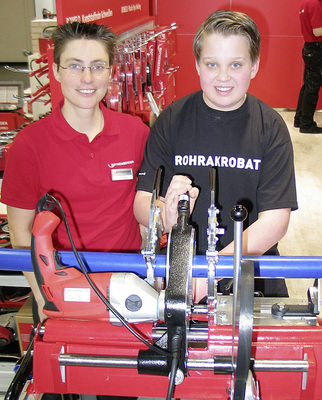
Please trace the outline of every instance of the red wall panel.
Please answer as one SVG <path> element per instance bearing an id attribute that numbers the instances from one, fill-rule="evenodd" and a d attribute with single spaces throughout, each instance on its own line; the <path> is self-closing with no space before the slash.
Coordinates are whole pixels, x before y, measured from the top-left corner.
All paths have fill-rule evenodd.
<path id="1" fill-rule="evenodd" d="M 180 67 L 176 73 L 176 91 L 177 99 L 187 94 L 200 89 L 199 80 L 195 67 L 195 60 L 192 49 L 193 35 L 177 35 L 177 53 L 174 59 L 174 63 Z M 184 57 L 180 56 L 184 53 Z"/>
<path id="2" fill-rule="evenodd" d="M 264 36 L 262 39 L 262 53 L 259 71 L 258 75 L 253 80 L 249 92 L 254 94 L 261 99 L 273 107 L 278 108 L 296 108 L 298 95 L 302 80 L 303 71 L 301 58 L 302 42 L 293 37 L 283 37 L 271 36 L 273 37 Z M 291 53 L 288 49 L 292 49 Z"/>
<path id="3" fill-rule="evenodd" d="M 231 3 L 232 4 L 231 9 L 237 11 L 244 12 L 254 19 L 260 31 L 261 35 L 282 35 L 301 36 L 299 17 L 299 7 L 301 0 L 264 0 L 257 2 L 253 0 L 232 0 Z"/>
<path id="4" fill-rule="evenodd" d="M 244 12 L 251 16 L 258 25 L 262 38 L 261 64 L 257 77 L 253 80 L 249 91 L 271 106 L 277 108 L 295 108 L 299 91 L 302 83 L 303 71 L 303 63 L 301 53 L 303 42 L 299 20 L 299 7 L 301 0 L 264 0 L 260 1 L 248 0 L 155 0 L 156 22 L 161 25 L 171 22 L 176 22 L 178 26 L 176 33 L 177 37 L 177 53 L 174 61 L 179 67 L 176 80 L 176 90 L 178 98 L 199 89 L 199 79 L 195 67 L 192 50 L 193 37 L 198 27 L 210 13 L 218 9 L 229 9 Z M 322 95 L 317 106 L 322 109 Z"/>
<path id="5" fill-rule="evenodd" d="M 199 26 L 205 19 L 208 15 L 216 9 L 230 9 L 230 1 L 228 0 L 175 0 L 156 0 L 157 5 L 156 8 L 156 22 L 160 25 L 166 24 L 174 22 L 179 26 L 180 35 L 190 34 L 194 34 Z M 214 8 L 214 4 L 216 4 L 216 8 Z"/>

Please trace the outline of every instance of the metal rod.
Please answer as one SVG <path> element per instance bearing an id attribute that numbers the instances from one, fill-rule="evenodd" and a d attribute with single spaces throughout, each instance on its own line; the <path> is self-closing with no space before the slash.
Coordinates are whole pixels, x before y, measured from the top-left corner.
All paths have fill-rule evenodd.
<path id="1" fill-rule="evenodd" d="M 137 357 L 98 356 L 75 354 L 61 354 L 58 358 L 60 366 L 81 366 L 94 367 L 117 368 L 137 368 Z M 256 371 L 267 372 L 271 371 L 278 372 L 284 371 L 287 372 L 307 372 L 309 368 L 309 363 L 305 360 L 253 360 L 253 370 Z M 213 359 L 202 359 L 188 358 L 187 365 L 188 370 L 206 370 L 215 372 L 220 369 L 221 373 L 226 368 L 229 374 L 231 370 L 231 364 L 227 362 L 220 362 L 220 357 L 218 357 L 219 361 L 217 362 Z"/>
<path id="2" fill-rule="evenodd" d="M 101 356 L 96 356 L 76 354 L 61 354 L 58 358 L 59 364 L 62 366 L 78 366 L 97 367 L 120 368 L 137 368 L 138 364 L 137 361 L 137 357 L 121 357 L 111 356 L 107 357 Z"/>
<path id="3" fill-rule="evenodd" d="M 307 278 L 322 278 L 322 257 L 300 257 L 258 256 L 248 257 L 244 256 L 243 260 L 252 260 L 255 265 L 255 276 L 266 277 Z M 109 272 L 113 271 L 126 272 L 135 272 L 142 276 L 146 276 L 146 264 L 141 254 L 118 253 L 88 252 L 80 252 L 80 256 L 88 267 L 90 272 Z M 0 251 L 0 270 L 23 271 L 32 271 L 30 250 L 22 249 L 12 249 L 2 248 Z M 233 277 L 233 256 L 219 256 L 216 272 L 216 277 Z M 208 264 L 205 255 L 198 255 L 193 257 L 193 277 L 207 277 L 208 273 Z M 59 251 L 60 258 L 63 265 L 70 266 L 77 266 L 77 261 L 72 251 Z M 166 255 L 156 255 L 156 261 L 155 276 L 165 276 L 166 266 Z"/>
<path id="4" fill-rule="evenodd" d="M 233 279 L 233 313 L 232 330 L 233 328 L 232 352 L 231 361 L 232 365 L 235 365 L 235 350 L 234 352 L 235 345 L 235 341 L 238 333 L 236 330 L 238 323 L 237 319 L 239 319 L 239 313 L 237 305 L 238 293 L 239 287 L 239 283 L 241 272 L 242 249 L 243 237 L 243 220 L 234 220 L 234 265 L 233 272 L 234 270 Z"/>
<path id="5" fill-rule="evenodd" d="M 190 331 L 190 328 L 187 334 L 187 341 L 188 343 L 199 342 L 207 342 L 208 338 L 208 331 L 206 327 L 202 332 L 201 330 L 195 331 Z M 153 329 L 152 335 L 152 339 L 156 341 L 160 339 L 166 332 L 166 329 L 158 328 L 160 329 Z"/>
<path id="6" fill-rule="evenodd" d="M 302 360 L 254 360 L 254 371 L 276 371 L 280 372 L 283 371 L 304 372 L 308 372 L 309 366 L 308 361 Z"/>
<path id="7" fill-rule="evenodd" d="M 256 372 L 298 372 L 307 372 L 309 368 L 309 363 L 305 360 L 253 360 L 253 370 Z M 226 373 L 230 373 L 231 369 L 231 363 L 226 361 L 228 357 L 223 357 L 224 361 L 220 357 L 213 359 L 188 359 L 187 364 L 187 368 L 191 370 L 209 370 L 215 372 L 219 370 L 222 374 L 225 369 Z"/>

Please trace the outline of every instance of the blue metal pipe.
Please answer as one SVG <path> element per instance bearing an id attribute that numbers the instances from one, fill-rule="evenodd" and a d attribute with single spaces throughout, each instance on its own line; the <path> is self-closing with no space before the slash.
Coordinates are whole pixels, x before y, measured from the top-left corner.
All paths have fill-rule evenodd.
<path id="1" fill-rule="evenodd" d="M 255 271 L 255 276 L 266 277 L 305 278 L 322 278 L 322 257 L 296 257 L 274 256 L 257 256 L 255 257 L 244 257 L 244 259 L 250 259 L 254 261 Z M 103 272 L 112 271 L 133 272 L 146 277 L 146 266 L 142 254 L 124 253 L 82 252 L 80 252 L 81 259 L 90 272 Z M 15 249 L 6 249 L 0 249 L 0 270 L 13 271 L 32 271 L 31 257 L 29 250 Z M 219 256 L 216 272 L 216 277 L 233 277 L 233 256 Z M 206 257 L 202 255 L 196 255 L 193 261 L 193 277 L 206 277 L 208 269 Z M 70 267 L 74 266 L 78 267 L 75 256 L 72 251 L 59 251 L 60 258 L 62 264 Z M 166 255 L 157 255 L 155 273 L 156 276 L 165 276 Z"/>

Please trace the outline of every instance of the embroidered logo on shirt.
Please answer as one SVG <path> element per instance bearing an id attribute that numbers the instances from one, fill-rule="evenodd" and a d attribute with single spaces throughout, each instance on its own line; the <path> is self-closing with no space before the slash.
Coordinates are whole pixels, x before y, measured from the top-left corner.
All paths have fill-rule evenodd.
<path id="1" fill-rule="evenodd" d="M 134 160 L 130 160 L 128 161 L 119 162 L 113 163 L 109 163 L 107 167 L 111 168 L 111 175 L 112 181 L 133 180 L 133 169 L 131 168 L 114 168 L 116 167 L 125 166 L 130 164 L 134 164 Z"/>
<path id="2" fill-rule="evenodd" d="M 113 168 L 117 166 L 121 166 L 130 164 L 134 164 L 134 161 L 132 160 L 128 161 L 126 161 L 114 163 L 108 164 L 109 169 L 110 168 Z"/>

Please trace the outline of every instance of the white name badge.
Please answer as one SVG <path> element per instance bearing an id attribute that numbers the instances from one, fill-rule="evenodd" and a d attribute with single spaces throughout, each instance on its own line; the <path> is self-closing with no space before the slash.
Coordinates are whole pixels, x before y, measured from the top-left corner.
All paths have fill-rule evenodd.
<path id="1" fill-rule="evenodd" d="M 131 180 L 133 180 L 133 172 L 132 168 L 126 168 L 124 169 L 112 169 L 111 171 L 111 175 L 112 181 Z"/>

